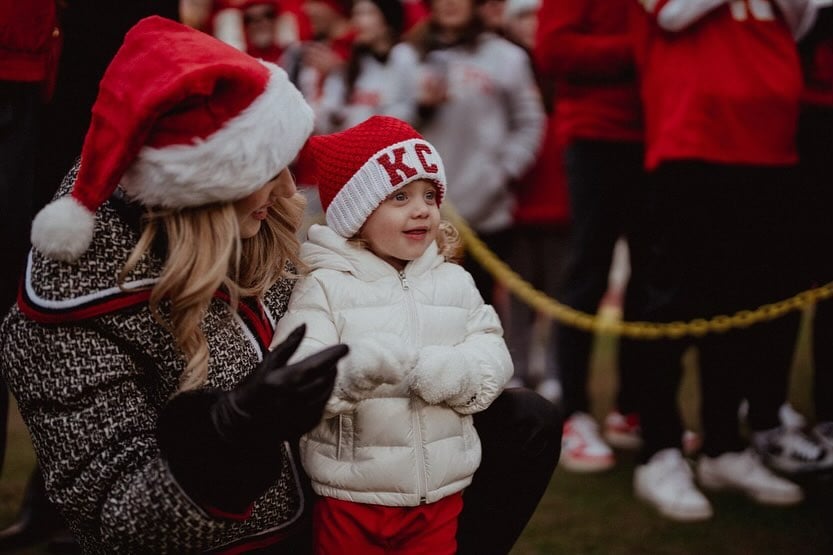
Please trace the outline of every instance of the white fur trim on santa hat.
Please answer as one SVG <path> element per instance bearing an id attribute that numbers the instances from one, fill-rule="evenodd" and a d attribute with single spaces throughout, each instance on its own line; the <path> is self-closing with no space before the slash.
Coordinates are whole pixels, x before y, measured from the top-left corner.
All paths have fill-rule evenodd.
<path id="1" fill-rule="evenodd" d="M 257 190 L 290 164 L 312 132 L 314 116 L 312 110 L 283 70 L 268 62 L 261 62 L 270 69 L 271 75 L 265 90 L 246 108 L 210 136 L 191 145 L 176 145 L 159 148 L 144 146 L 120 182 L 128 196 L 147 206 L 174 208 L 198 206 L 211 203 L 238 200 Z"/>
<path id="2" fill-rule="evenodd" d="M 418 179 L 426 179 L 437 182 L 443 197 L 446 189 L 446 178 L 443 163 L 435 148 L 423 139 L 410 139 L 389 146 L 380 150 L 370 157 L 336 194 L 326 211 L 326 221 L 329 227 L 342 236 L 349 238 L 354 236 L 374 210 L 393 192 Z M 388 172 L 378 161 L 379 156 L 386 156 L 391 160 L 395 159 L 393 151 L 404 146 L 401 162 L 417 171 L 409 177 L 400 173 L 401 181 L 394 185 Z M 415 145 L 424 145 L 430 148 L 429 152 L 416 153 Z M 431 173 L 425 166 L 436 166 L 437 170 Z"/>
<path id="3" fill-rule="evenodd" d="M 54 259 L 69 262 L 77 260 L 87 249 L 92 241 L 95 219 L 94 214 L 72 197 L 66 196 L 58 199 L 45 206 L 37 215 L 32 223 L 31 234 L 31 242 L 36 249 Z"/>

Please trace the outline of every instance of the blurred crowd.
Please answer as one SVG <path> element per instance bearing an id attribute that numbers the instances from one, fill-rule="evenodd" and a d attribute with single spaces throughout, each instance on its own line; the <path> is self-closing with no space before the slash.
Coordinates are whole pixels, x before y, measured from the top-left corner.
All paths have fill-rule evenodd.
<path id="1" fill-rule="evenodd" d="M 491 250 L 539 289 L 579 310 L 595 314 L 607 289 L 615 244 L 624 237 L 630 274 L 623 300 L 624 319 L 663 322 L 727 314 L 773 302 L 833 279 L 833 24 L 828 0 L 179 0 L 179 20 L 256 57 L 282 65 L 316 112 L 316 134 L 341 131 L 379 113 L 407 120 L 441 152 L 449 178 L 448 200 Z M 712 517 L 712 508 L 702 489 L 736 488 L 763 504 L 790 505 L 802 501 L 802 489 L 790 477 L 833 471 L 833 308 L 829 302 L 817 305 L 813 325 L 814 413 L 799 415 L 788 403 L 789 374 L 800 317 L 796 313 L 769 323 L 702 338 L 645 342 L 623 339 L 620 345 L 617 408 L 600 424 L 593 418 L 587 385 L 593 335 L 553 322 L 505 293 L 475 260 L 464 260 L 485 300 L 498 306 L 516 367 L 513 385 L 532 388 L 564 408 L 563 468 L 585 472 L 602 471 L 615 465 L 614 447 L 640 448 L 634 492 L 668 518 L 685 521 Z M 677 401 L 684 351 L 693 345 L 699 350 L 701 427 L 696 446 L 687 440 Z M 59 74 L 50 118 L 89 118 L 88 110 L 68 108 L 72 99 L 95 97 L 71 93 Z M 78 153 L 86 122 L 64 123 L 77 137 L 63 137 Z M 95 83 L 95 63 L 77 59 L 74 67 L 88 67 L 93 77 L 76 76 L 76 83 Z M 316 187 L 306 167 L 294 167 L 300 186 Z M 84 43 L 116 29 L 85 30 Z M 68 18 L 76 17 L 71 1 L 63 3 Z M 75 56 L 67 34 L 65 56 Z M 35 206 L 53 192 L 40 190 Z"/>
<path id="2" fill-rule="evenodd" d="M 624 319 L 661 322 L 729 314 L 779 300 L 833 279 L 833 184 L 830 163 L 833 146 L 833 43 L 829 2 L 794 0 L 575 0 L 568 2 L 529 0 L 294 0 L 220 2 L 182 1 L 183 20 L 248 52 L 283 65 L 315 110 L 317 134 L 347 129 L 374 114 L 394 115 L 411 123 L 440 150 L 448 165 L 449 200 L 489 248 L 539 289 L 584 312 L 595 313 L 607 289 L 615 244 L 624 237 L 630 273 L 623 301 Z M 734 488 L 765 504 L 791 505 L 803 499 L 802 488 L 785 478 L 833 470 L 833 347 L 830 306 L 818 305 L 814 322 L 815 414 L 801 415 L 788 403 L 789 371 L 796 343 L 798 314 L 746 329 L 700 339 L 649 342 L 624 339 L 620 345 L 617 408 L 599 425 L 592 416 L 587 387 L 592 334 L 566 326 L 558 327 L 496 286 L 493 277 L 470 258 L 464 261 L 485 300 L 499 308 L 515 363 L 513 385 L 529 387 L 562 406 L 566 416 L 561 467 L 590 473 L 615 465 L 614 447 L 640 447 L 640 462 L 634 476 L 634 492 L 671 519 L 696 521 L 712 516 L 711 504 L 699 489 Z M 700 435 L 684 431 L 677 404 L 683 351 L 698 347 L 702 406 Z M 298 183 L 315 186 L 304 167 L 295 167 Z M 696 454 L 695 473 L 685 458 Z"/>

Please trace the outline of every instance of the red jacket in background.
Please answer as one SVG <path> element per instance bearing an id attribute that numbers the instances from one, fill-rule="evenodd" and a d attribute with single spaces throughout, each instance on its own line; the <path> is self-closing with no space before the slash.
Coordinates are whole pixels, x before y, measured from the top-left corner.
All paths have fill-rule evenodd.
<path id="1" fill-rule="evenodd" d="M 554 114 L 549 114 L 545 135 L 538 156 L 532 167 L 514 188 L 515 197 L 517 202 L 514 216 L 516 224 L 541 225 L 565 225 L 569 219 L 569 202 L 562 150 L 557 135 L 558 122 Z"/>
<path id="2" fill-rule="evenodd" d="M 638 141 L 642 139 L 642 127 L 638 87 L 634 69 L 634 56 L 629 21 L 630 5 L 636 0 L 544 0 L 539 13 L 539 22 L 534 55 L 536 63 L 542 75 L 554 78 L 556 82 L 555 107 L 559 139 L 565 143 L 577 139 L 624 141 Z"/>
<path id="3" fill-rule="evenodd" d="M 739 13 L 745 2 L 721 5 L 681 31 L 670 33 L 658 27 L 656 16 L 666 2 L 659 0 L 651 13 L 635 8 L 643 13 L 634 27 L 642 84 L 642 95 L 646 121 L 646 167 L 651 170 L 666 160 L 694 159 L 726 164 L 781 165 L 794 164 L 797 160 L 795 139 L 802 79 L 796 45 L 790 31 L 775 6 L 769 1 L 771 17 L 758 17 L 748 9 Z"/>
<path id="4" fill-rule="evenodd" d="M 43 82 L 46 89 L 51 89 L 54 80 L 61 43 L 61 36 L 57 25 L 55 0 L 0 0 L 0 80 L 24 82 Z"/>

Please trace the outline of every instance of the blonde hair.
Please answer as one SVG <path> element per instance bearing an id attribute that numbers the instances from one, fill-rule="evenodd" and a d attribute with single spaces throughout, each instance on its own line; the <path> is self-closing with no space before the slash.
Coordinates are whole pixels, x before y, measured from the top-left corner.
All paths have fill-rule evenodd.
<path id="1" fill-rule="evenodd" d="M 230 296 L 232 309 L 236 309 L 240 297 L 260 297 L 282 277 L 295 278 L 287 268 L 287 262 L 300 268 L 299 243 L 296 233 L 303 215 L 306 200 L 297 194 L 290 198 L 279 198 L 268 210 L 268 214 L 256 236 L 241 240 L 237 216 L 232 202 L 182 209 L 147 210 L 143 232 L 119 276 L 119 283 L 123 283 L 129 273 L 148 251 L 161 229 L 167 241 L 167 255 L 159 280 L 152 289 L 149 303 L 154 319 L 171 331 L 187 362 L 179 380 L 179 391 L 194 389 L 204 384 L 208 376 L 209 346 L 202 327 L 203 320 L 214 293 L 223 286 Z M 163 301 L 169 303 L 170 322 L 164 319 L 160 310 Z"/>
<path id="2" fill-rule="evenodd" d="M 457 229 L 449 221 L 443 220 L 439 223 L 436 240 L 438 247 L 439 254 L 444 257 L 447 262 L 460 263 L 463 257 L 463 242 Z M 362 229 L 358 233 L 347 241 L 357 247 L 369 250 L 369 244 L 367 240 L 362 237 Z"/>

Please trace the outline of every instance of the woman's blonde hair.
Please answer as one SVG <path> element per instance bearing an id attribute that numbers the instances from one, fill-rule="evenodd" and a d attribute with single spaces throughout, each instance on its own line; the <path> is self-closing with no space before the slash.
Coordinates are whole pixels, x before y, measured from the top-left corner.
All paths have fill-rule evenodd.
<path id="1" fill-rule="evenodd" d="M 436 240 L 438 247 L 439 254 L 445 258 L 448 262 L 461 263 L 463 256 L 463 242 L 457 229 L 449 221 L 443 220 L 439 224 Z M 360 248 L 369 249 L 369 243 L 361 235 L 361 229 L 356 235 L 348 240 L 348 242 Z"/>
<path id="2" fill-rule="evenodd" d="M 201 324 L 215 291 L 221 287 L 229 293 L 233 311 L 241 297 L 260 297 L 282 277 L 296 277 L 287 270 L 287 262 L 300 268 L 299 241 L 296 235 L 303 215 L 305 200 L 299 193 L 290 198 L 279 198 L 270 209 L 256 236 L 241 240 L 238 221 L 233 203 L 224 203 L 184 209 L 148 210 L 145 217 L 145 225 L 139 240 L 119 276 L 119 282 L 123 283 L 129 273 L 147 252 L 161 230 L 167 243 L 167 256 L 159 280 L 153 287 L 149 302 L 152 315 L 162 325 L 169 328 L 187 361 L 186 367 L 180 378 L 180 391 L 194 389 L 204 384 L 208 374 L 209 347 Z M 163 302 L 169 303 L 169 322 L 163 318 L 160 307 Z"/>

